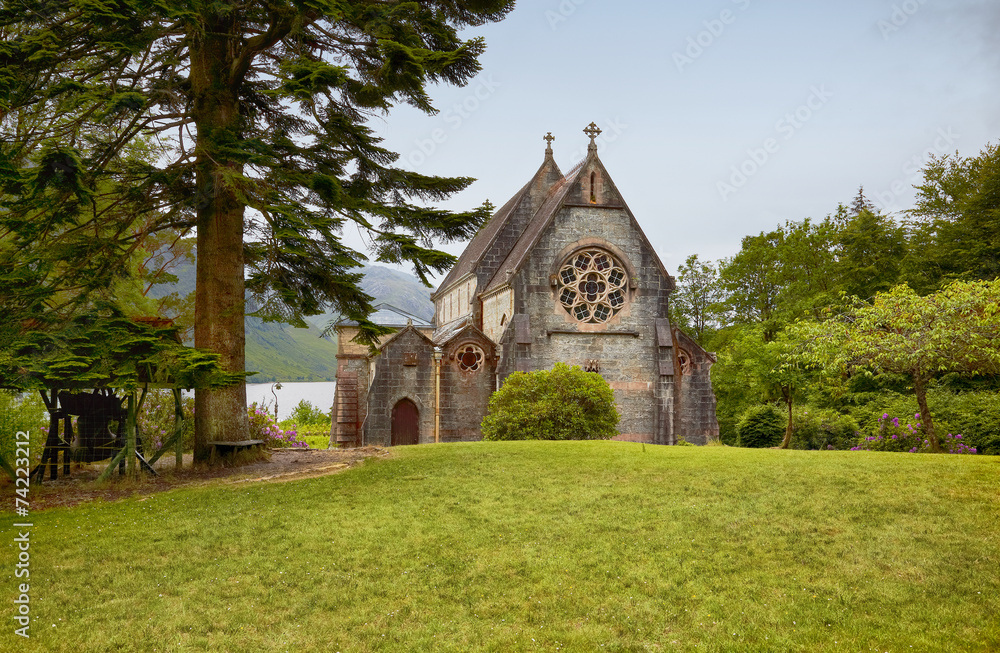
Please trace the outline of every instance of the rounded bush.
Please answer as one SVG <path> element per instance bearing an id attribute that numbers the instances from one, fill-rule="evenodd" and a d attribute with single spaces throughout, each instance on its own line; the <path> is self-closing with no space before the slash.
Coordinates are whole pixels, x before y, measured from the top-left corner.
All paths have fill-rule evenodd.
<path id="1" fill-rule="evenodd" d="M 737 426 L 738 438 L 737 446 L 752 448 L 764 448 L 776 446 L 781 443 L 787 423 L 785 416 L 777 407 L 769 404 L 750 407 L 742 416 Z"/>
<path id="2" fill-rule="evenodd" d="M 501 388 L 492 395 L 481 428 L 485 440 L 570 440 L 609 439 L 617 435 L 617 427 L 620 417 L 614 402 L 613 392 L 608 384 L 599 374 L 585 372 L 577 366 L 570 367 L 562 363 L 557 363 L 551 371 L 542 370 L 528 373 L 516 372 L 508 376 Z"/>
<path id="3" fill-rule="evenodd" d="M 793 413 L 793 431 L 790 445 L 792 449 L 826 450 L 833 449 L 839 450 L 848 449 L 856 443 L 860 426 L 855 419 L 848 415 L 844 415 L 830 409 L 817 408 L 812 406 L 796 407 Z"/>

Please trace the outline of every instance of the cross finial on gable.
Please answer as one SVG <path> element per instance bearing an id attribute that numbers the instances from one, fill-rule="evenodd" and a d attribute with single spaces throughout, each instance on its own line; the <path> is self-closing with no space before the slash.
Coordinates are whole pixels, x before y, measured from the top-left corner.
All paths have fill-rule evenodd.
<path id="1" fill-rule="evenodd" d="M 588 146 L 588 150 L 596 150 L 597 147 L 595 139 L 602 131 L 593 121 L 582 131 L 591 138 L 590 143 Z"/>
<path id="2" fill-rule="evenodd" d="M 543 138 L 547 143 L 545 152 L 550 154 L 552 151 L 551 142 L 556 139 L 549 131 Z"/>

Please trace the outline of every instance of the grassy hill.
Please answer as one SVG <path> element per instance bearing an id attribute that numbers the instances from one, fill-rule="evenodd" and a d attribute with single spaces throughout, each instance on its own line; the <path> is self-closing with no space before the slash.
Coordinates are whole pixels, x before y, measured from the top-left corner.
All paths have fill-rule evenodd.
<path id="1" fill-rule="evenodd" d="M 979 456 L 760 450 L 713 447 L 667 447 L 615 442 L 503 442 L 399 447 L 389 456 L 332 476 L 287 483 L 223 485 L 155 494 L 108 504 L 34 512 L 31 550 L 32 638 L 46 651 L 517 651 L 1000 651 L 1000 541 L 995 459 Z M 15 650 L 12 627 L 0 634 L 0 650 Z"/>
<path id="2" fill-rule="evenodd" d="M 307 318 L 309 328 L 294 328 L 287 324 L 267 323 L 258 318 L 250 317 L 245 318 L 246 338 L 246 369 L 259 372 L 248 378 L 248 382 L 297 381 L 333 381 L 336 374 L 336 335 L 323 339 L 320 332 L 337 317 L 331 312 Z M 362 288 L 378 302 L 387 302 L 421 317 L 430 318 L 433 314 L 433 306 L 429 298 L 430 291 L 413 276 L 381 266 L 364 266 Z M 183 296 L 194 291 L 195 268 L 193 263 L 181 262 L 169 270 L 179 279 L 176 283 L 157 286 L 150 292 L 155 298 L 175 292 Z"/>

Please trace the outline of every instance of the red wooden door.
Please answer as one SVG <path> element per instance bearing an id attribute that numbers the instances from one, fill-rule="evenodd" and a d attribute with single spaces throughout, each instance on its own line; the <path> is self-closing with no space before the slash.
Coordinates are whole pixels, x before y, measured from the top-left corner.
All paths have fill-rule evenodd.
<path id="1" fill-rule="evenodd" d="M 391 446 L 418 444 L 419 440 L 419 413 L 415 404 L 411 400 L 403 398 L 397 403 L 392 410 L 391 441 Z"/>

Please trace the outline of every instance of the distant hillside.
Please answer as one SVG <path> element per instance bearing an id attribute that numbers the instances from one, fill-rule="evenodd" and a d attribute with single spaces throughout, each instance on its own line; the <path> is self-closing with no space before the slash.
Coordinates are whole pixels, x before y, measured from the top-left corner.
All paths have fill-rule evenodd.
<path id="1" fill-rule="evenodd" d="M 246 337 L 246 369 L 258 372 L 247 379 L 250 382 L 295 381 L 333 381 L 336 374 L 336 335 L 324 339 L 320 333 L 336 317 L 332 312 L 306 318 L 309 328 L 295 328 L 287 324 L 269 323 L 254 317 L 245 317 Z M 413 276 L 381 266 L 365 266 L 362 270 L 365 276 L 361 286 L 364 291 L 375 298 L 375 303 L 385 302 L 418 316 L 431 319 L 434 309 L 429 297 L 431 289 L 425 287 Z M 182 296 L 194 291 L 195 281 L 195 266 L 184 261 L 169 270 L 178 278 L 177 282 L 154 287 L 150 294 L 158 298 L 176 292 Z M 252 302 L 248 299 L 248 313 L 254 309 Z"/>
<path id="2" fill-rule="evenodd" d="M 434 304 L 429 300 L 432 289 L 425 287 L 415 276 L 382 266 L 372 265 L 361 268 L 364 276 L 361 286 L 365 292 L 375 298 L 374 304 L 387 303 L 419 317 L 430 320 L 434 313 Z M 307 317 L 307 321 L 324 330 L 328 324 L 339 317 L 332 312 L 327 312 L 319 315 Z"/>
<path id="3" fill-rule="evenodd" d="M 336 358 L 337 348 L 335 335 L 329 339 L 321 337 L 321 330 L 311 325 L 307 328 L 296 328 L 286 324 L 264 321 L 259 318 L 247 316 L 245 320 L 246 334 L 246 369 L 258 372 L 247 379 L 251 384 L 278 381 L 330 381 L 335 379 L 337 363 Z M 253 309 L 252 302 L 248 300 L 248 311 Z"/>

